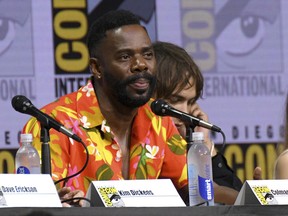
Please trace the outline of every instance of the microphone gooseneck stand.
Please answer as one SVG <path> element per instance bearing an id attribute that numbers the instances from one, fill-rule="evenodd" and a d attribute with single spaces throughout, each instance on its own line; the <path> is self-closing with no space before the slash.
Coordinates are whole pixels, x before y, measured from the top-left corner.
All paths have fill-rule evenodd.
<path id="1" fill-rule="evenodd" d="M 42 159 L 41 173 L 43 174 L 47 174 L 51 175 L 51 162 L 50 147 L 49 143 L 50 139 L 49 131 L 51 128 L 50 124 L 49 123 L 49 119 L 47 116 L 43 115 L 42 115 L 38 117 L 38 122 L 39 120 L 41 126 L 40 139 L 41 143 L 42 141 L 41 150 L 41 155 Z"/>
<path id="2" fill-rule="evenodd" d="M 41 173 L 43 174 L 47 174 L 51 175 L 51 161 L 50 148 L 49 141 L 50 141 L 49 130 L 51 129 L 44 126 L 41 123 L 41 127 L 40 140 L 42 142 L 41 147 L 41 156 L 42 160 Z"/>
<path id="3" fill-rule="evenodd" d="M 186 137 L 185 137 L 187 144 L 187 154 L 189 149 L 192 145 L 193 143 L 192 137 L 192 134 L 194 131 L 195 126 L 190 126 L 190 125 L 188 126 L 187 124 L 186 129 Z"/>

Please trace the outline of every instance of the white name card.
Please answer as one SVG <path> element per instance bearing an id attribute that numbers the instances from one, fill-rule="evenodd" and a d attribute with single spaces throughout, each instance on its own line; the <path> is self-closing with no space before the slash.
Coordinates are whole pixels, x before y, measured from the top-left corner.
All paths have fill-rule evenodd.
<path id="1" fill-rule="evenodd" d="M 177 206 L 186 206 L 181 198 L 178 193 L 170 179 L 156 179 L 154 180 L 120 180 L 98 181 L 93 181 L 90 185 L 86 197 L 91 200 L 92 206 L 117 207 L 161 207 L 170 206 L 168 207 Z"/>
<path id="2" fill-rule="evenodd" d="M 242 187 L 235 202 L 235 205 L 256 204 L 261 205 L 284 205 L 288 204 L 288 180 L 247 180 Z"/>
<path id="3" fill-rule="evenodd" d="M 46 174 L 0 174 L 0 207 L 62 207 L 56 188 L 50 175 Z"/>

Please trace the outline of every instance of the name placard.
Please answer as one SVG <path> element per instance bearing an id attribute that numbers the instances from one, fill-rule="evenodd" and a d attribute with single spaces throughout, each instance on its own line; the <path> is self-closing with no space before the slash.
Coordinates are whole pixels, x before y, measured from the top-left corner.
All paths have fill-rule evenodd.
<path id="1" fill-rule="evenodd" d="M 50 175 L 46 174 L 0 174 L 0 207 L 62 207 L 56 188 Z"/>
<path id="2" fill-rule="evenodd" d="M 235 205 L 256 204 L 263 205 L 287 205 L 288 203 L 288 180 L 247 180 L 242 187 L 235 202 Z"/>
<path id="3" fill-rule="evenodd" d="M 91 200 L 92 206 L 117 207 L 149 207 L 182 206 L 186 206 L 181 198 L 178 193 L 170 179 L 156 179 L 154 180 L 120 180 L 98 181 L 93 181 L 90 185 L 86 197 Z"/>

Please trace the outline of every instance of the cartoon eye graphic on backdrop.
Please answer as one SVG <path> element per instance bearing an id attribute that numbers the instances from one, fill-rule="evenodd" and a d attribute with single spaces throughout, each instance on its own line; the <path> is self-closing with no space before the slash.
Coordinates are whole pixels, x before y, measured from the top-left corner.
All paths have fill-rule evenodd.
<path id="1" fill-rule="evenodd" d="M 232 20 L 220 34 L 217 39 L 217 47 L 226 55 L 233 57 L 242 56 L 246 56 L 253 53 L 260 46 L 264 39 L 265 33 L 265 21 L 257 16 L 244 16 L 242 17 L 238 17 Z"/>
<path id="2" fill-rule="evenodd" d="M 12 21 L 8 19 L 2 19 L 0 17 L 0 55 L 6 51 L 10 46 L 13 42 L 15 37 L 15 23 Z"/>

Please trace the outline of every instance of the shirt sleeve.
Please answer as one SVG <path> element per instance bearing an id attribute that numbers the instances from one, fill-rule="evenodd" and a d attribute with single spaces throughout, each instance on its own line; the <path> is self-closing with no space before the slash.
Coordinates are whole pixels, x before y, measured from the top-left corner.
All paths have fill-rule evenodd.
<path id="1" fill-rule="evenodd" d="M 241 180 L 238 178 L 234 172 L 229 166 L 226 159 L 222 154 L 218 152 L 212 159 L 213 179 L 218 185 L 225 186 L 232 188 L 238 191 L 240 191 L 242 184 Z"/>

